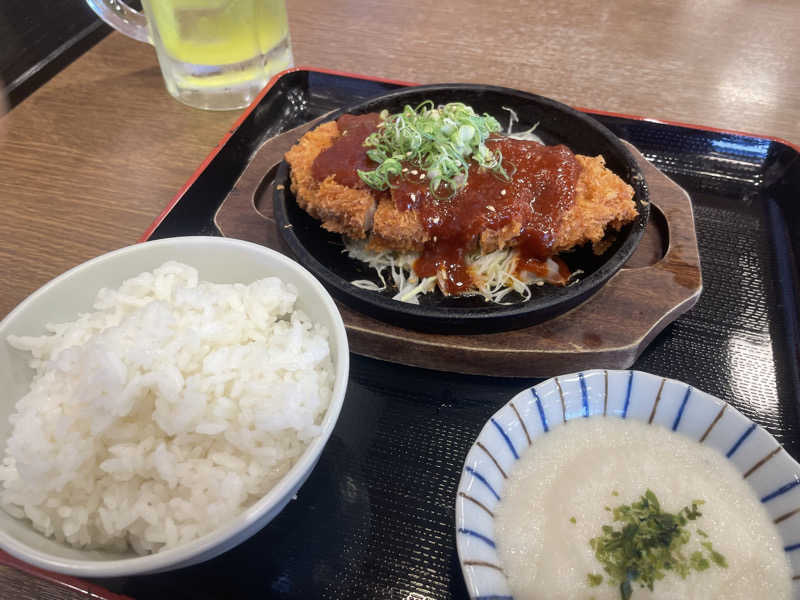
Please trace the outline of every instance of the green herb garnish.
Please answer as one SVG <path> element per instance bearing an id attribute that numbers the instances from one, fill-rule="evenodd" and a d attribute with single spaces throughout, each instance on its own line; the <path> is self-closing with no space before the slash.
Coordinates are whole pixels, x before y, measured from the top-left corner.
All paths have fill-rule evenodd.
<path id="1" fill-rule="evenodd" d="M 576 519 L 573 515 L 572 517 L 570 517 L 569 521 L 574 524 L 576 524 Z"/>
<path id="2" fill-rule="evenodd" d="M 466 185 L 470 160 L 506 180 L 511 179 L 503 166 L 502 155 L 499 151 L 492 151 L 484 144 L 490 135 L 501 130 L 501 126 L 495 118 L 487 114 L 479 115 L 470 107 L 462 103 L 450 103 L 436 107 L 431 100 L 422 103 L 415 109 L 407 105 L 401 113 L 389 114 L 387 110 L 381 113 L 382 120 L 377 130 L 366 138 L 367 156 L 379 165 L 372 171 L 358 171 L 359 177 L 372 188 L 382 191 L 395 186 L 404 169 L 417 170 L 417 176 L 428 181 L 431 192 L 437 198 L 452 196 Z"/>
<path id="3" fill-rule="evenodd" d="M 723 568 L 727 568 L 727 561 L 723 555 L 713 549 L 711 542 L 702 542 L 701 545 L 706 548 L 713 562 L 717 565 Z"/>
<path id="4" fill-rule="evenodd" d="M 591 587 L 596 587 L 601 584 L 603 580 L 603 575 L 591 573 L 587 575 L 588 582 Z"/>
<path id="5" fill-rule="evenodd" d="M 710 563 L 708 559 L 703 556 L 702 552 L 698 551 L 694 551 L 690 556 L 690 567 L 698 571 L 704 571 L 710 567 Z"/>
<path id="6" fill-rule="evenodd" d="M 636 582 L 652 591 L 655 582 L 664 578 L 667 571 L 673 571 L 684 579 L 692 570 L 701 572 L 710 568 L 712 562 L 723 569 L 728 566 L 725 557 L 713 549 L 710 541 L 704 541 L 699 544 L 706 551 L 696 550 L 687 557 L 683 550 L 692 536 L 686 526 L 703 515 L 698 508 L 703 504 L 703 500 L 693 500 L 691 506 L 683 508 L 675 514 L 663 512 L 655 495 L 649 488 L 637 503 L 615 507 L 612 511 L 614 523 L 619 523 L 618 527 L 603 524 L 600 535 L 589 541 L 596 557 L 606 571 L 608 584 L 619 586 L 621 600 L 629 600 L 633 593 L 632 583 Z M 594 586 L 597 579 L 593 574 L 589 574 L 589 583 Z M 701 537 L 707 537 L 707 533 L 697 530 Z"/>

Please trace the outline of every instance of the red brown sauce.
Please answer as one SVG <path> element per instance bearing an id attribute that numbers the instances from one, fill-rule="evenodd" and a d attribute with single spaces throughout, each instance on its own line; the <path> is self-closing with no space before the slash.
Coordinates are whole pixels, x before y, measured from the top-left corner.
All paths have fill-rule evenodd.
<path id="1" fill-rule="evenodd" d="M 504 236 L 507 240 L 519 236 L 520 267 L 542 277 L 549 272 L 545 262 L 553 253 L 552 249 L 561 217 L 573 204 L 577 179 L 580 172 L 580 166 L 572 152 L 564 146 L 545 146 L 535 142 L 500 138 L 487 141 L 488 148 L 502 151 L 504 167 L 513 176 L 508 181 L 474 163 L 470 168 L 467 185 L 451 198 L 437 200 L 430 191 L 427 180 L 411 169 L 391 194 L 399 210 L 416 209 L 430 238 L 414 267 L 420 277 L 432 276 L 443 269 L 446 274 L 445 287 L 450 294 L 470 288 L 471 278 L 465 264 L 464 256 L 475 247 L 482 232 L 488 230 L 499 231 L 506 227 L 513 228 L 513 233 Z M 559 270 L 566 269 L 566 265 L 560 261 Z"/>
<path id="2" fill-rule="evenodd" d="M 367 157 L 363 144 L 367 136 L 374 132 L 381 121 L 379 113 L 369 113 L 362 115 L 343 115 L 336 121 L 341 134 L 331 146 L 319 154 L 312 166 L 312 175 L 316 181 L 322 181 L 330 175 L 334 175 L 337 182 L 342 185 L 354 188 L 363 188 L 367 186 L 357 174 L 357 170 L 374 170 L 378 164 Z"/>
<path id="3" fill-rule="evenodd" d="M 464 256 L 476 247 L 483 231 L 498 232 L 508 227 L 501 235 L 507 241 L 517 237 L 521 268 L 540 276 L 549 272 L 545 260 L 550 257 L 561 217 L 573 205 L 576 184 L 581 168 L 574 155 L 565 145 L 547 146 L 534 142 L 498 137 L 486 141 L 489 149 L 502 152 L 504 167 L 511 177 L 507 180 L 473 163 L 469 170 L 467 185 L 450 198 L 437 198 L 431 192 L 423 172 L 409 165 L 390 193 L 399 211 L 416 210 L 429 239 L 413 268 L 420 277 L 434 276 L 442 270 L 445 274 L 444 287 L 448 293 L 456 294 L 473 286 Z M 320 181 L 332 173 L 342 185 L 364 187 L 355 170 L 375 169 L 375 164 L 366 157 L 363 141 L 375 128 L 380 120 L 377 114 L 339 119 L 339 127 L 346 133 L 316 159 L 311 173 Z M 560 274 L 566 282 L 570 272 L 563 261 L 558 261 Z M 443 187 L 439 195 L 447 195 Z"/>
<path id="4" fill-rule="evenodd" d="M 521 258 L 518 262 L 517 267 L 517 271 L 527 271 L 540 278 L 554 284 L 566 284 L 569 279 L 571 272 L 567 264 L 559 256 L 551 256 L 550 259 L 556 264 L 557 272 L 552 272 L 547 261 L 534 258 Z"/>

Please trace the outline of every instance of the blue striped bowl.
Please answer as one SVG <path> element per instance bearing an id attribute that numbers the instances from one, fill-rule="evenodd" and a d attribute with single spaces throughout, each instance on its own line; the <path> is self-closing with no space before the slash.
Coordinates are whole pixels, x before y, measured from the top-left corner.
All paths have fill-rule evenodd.
<path id="1" fill-rule="evenodd" d="M 611 416 L 634 419 L 666 427 L 720 450 L 748 481 L 779 529 L 793 572 L 793 596 L 800 598 L 800 466 L 770 434 L 723 401 L 680 382 L 637 371 L 592 370 L 552 378 L 518 394 L 490 418 L 467 454 L 456 501 L 456 534 L 459 559 L 470 596 L 482 600 L 511 600 L 512 596 L 496 549 L 493 513 L 503 494 L 505 482 L 516 461 L 535 439 L 571 419 Z"/>

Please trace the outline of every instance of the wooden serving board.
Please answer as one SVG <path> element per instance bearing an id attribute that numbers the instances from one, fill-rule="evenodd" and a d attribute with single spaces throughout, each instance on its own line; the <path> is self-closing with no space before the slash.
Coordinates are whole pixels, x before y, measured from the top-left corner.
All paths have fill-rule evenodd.
<path id="1" fill-rule="evenodd" d="M 548 377 L 564 372 L 596 368 L 628 368 L 661 330 L 695 304 L 702 290 L 701 270 L 690 197 L 683 189 L 653 166 L 632 146 L 627 144 L 643 171 L 650 192 L 651 210 L 650 222 L 637 250 L 628 262 L 589 300 L 556 318 L 527 328 L 498 333 L 471 335 L 432 334 L 404 329 L 359 313 L 337 301 L 347 330 L 351 352 L 397 363 L 449 372 L 516 377 Z M 303 134 L 322 120 L 324 116 L 270 139 L 260 147 L 215 215 L 215 223 L 223 235 L 262 244 L 292 256 L 284 246 L 272 216 L 272 180 L 285 151 Z"/>

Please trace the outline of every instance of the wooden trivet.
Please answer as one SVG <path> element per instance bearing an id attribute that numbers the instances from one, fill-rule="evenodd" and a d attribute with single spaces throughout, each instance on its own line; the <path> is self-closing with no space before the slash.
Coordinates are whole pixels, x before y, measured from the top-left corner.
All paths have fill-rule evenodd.
<path id="1" fill-rule="evenodd" d="M 336 301 L 347 329 L 351 352 L 397 363 L 450 372 L 513 377 L 548 377 L 566 372 L 597 368 L 628 368 L 660 331 L 695 304 L 702 290 L 701 270 L 690 197 L 683 189 L 653 166 L 631 145 L 627 144 L 644 173 L 650 193 L 651 211 L 650 222 L 637 250 L 625 266 L 586 302 L 551 320 L 530 327 L 507 332 L 473 335 L 431 334 L 403 329 L 359 313 Z M 292 256 L 283 245 L 272 218 L 272 178 L 285 152 L 307 131 L 322 121 L 323 117 L 270 139 L 261 146 L 215 215 L 215 222 L 223 235 L 262 244 Z"/>

